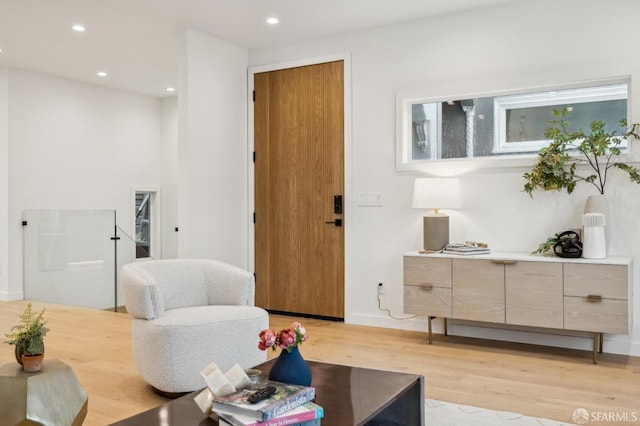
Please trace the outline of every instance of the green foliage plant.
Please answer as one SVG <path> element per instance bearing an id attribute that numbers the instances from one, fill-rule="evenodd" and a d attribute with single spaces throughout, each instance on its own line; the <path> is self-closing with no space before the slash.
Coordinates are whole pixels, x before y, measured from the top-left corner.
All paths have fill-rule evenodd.
<path id="1" fill-rule="evenodd" d="M 545 241 L 539 244 L 538 248 L 529 254 L 535 255 L 552 256 L 556 256 L 552 249 L 557 242 L 559 238 L 560 232 L 558 232 L 553 235 L 548 237 Z"/>
<path id="2" fill-rule="evenodd" d="M 614 161 L 615 157 L 621 154 L 620 144 L 631 137 L 640 139 L 638 133 L 640 124 L 627 125 L 627 119 L 620 119 L 620 126 L 622 133 L 618 135 L 616 129 L 608 133 L 605 129 L 605 123 L 601 120 L 595 120 L 591 122 L 589 134 L 580 129 L 573 132 L 568 131 L 570 124 L 568 120 L 570 109 L 555 109 L 552 114 L 557 118 L 550 121 L 551 126 L 545 130 L 545 136 L 553 141 L 539 151 L 535 165 L 531 171 L 523 175 L 525 180 L 524 189 L 532 198 L 532 192 L 538 189 L 549 190 L 566 190 L 570 195 L 578 182 L 585 182 L 594 186 L 600 194 L 604 194 L 609 170 L 614 167 L 627 173 L 631 181 L 640 184 L 640 170 L 633 166 L 620 162 Z"/>
<path id="3" fill-rule="evenodd" d="M 35 355 L 44 353 L 44 336 L 51 330 L 46 326 L 46 322 L 43 317 L 45 311 L 45 307 L 38 313 L 33 311 L 31 303 L 30 302 L 20 316 L 20 322 L 11 328 L 11 333 L 5 334 L 6 339 L 5 343 L 21 348 L 25 354 L 31 355 Z"/>

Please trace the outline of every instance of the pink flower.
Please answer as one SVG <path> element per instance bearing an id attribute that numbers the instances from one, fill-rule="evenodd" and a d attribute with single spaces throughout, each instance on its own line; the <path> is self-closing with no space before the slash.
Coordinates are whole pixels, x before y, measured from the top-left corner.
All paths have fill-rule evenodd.
<path id="1" fill-rule="evenodd" d="M 287 349 L 288 347 L 293 345 L 296 341 L 296 335 L 293 329 L 287 328 L 280 331 L 278 337 L 279 343 L 279 347 L 283 349 Z"/>
<path id="2" fill-rule="evenodd" d="M 294 322 L 291 327 L 295 330 L 297 335 L 299 335 L 300 342 L 303 342 L 307 340 L 308 336 L 306 330 L 302 325 L 302 324 L 298 322 Z"/>
<path id="3" fill-rule="evenodd" d="M 261 350 L 266 350 L 268 347 L 274 349 L 279 348 L 288 350 L 289 352 L 303 342 L 307 340 L 308 336 L 305 328 L 298 322 L 294 322 L 290 328 L 283 329 L 276 333 L 273 329 L 268 329 L 262 330 L 259 334 L 260 340 L 257 347 Z"/>
<path id="4" fill-rule="evenodd" d="M 258 345 L 259 349 L 264 350 L 270 347 L 275 348 L 276 342 L 276 337 L 275 333 L 273 329 L 266 329 L 259 332 L 260 341 Z"/>

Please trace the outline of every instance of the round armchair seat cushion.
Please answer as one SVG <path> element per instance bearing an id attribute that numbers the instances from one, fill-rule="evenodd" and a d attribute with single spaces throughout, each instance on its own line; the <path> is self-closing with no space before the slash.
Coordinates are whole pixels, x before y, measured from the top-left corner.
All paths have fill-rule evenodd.
<path id="1" fill-rule="evenodd" d="M 268 314 L 264 309 L 253 306 L 218 305 L 188 307 L 168 310 L 162 316 L 152 320 L 134 319 L 132 330 L 133 351 L 138 369 L 143 378 L 154 387 L 165 392 L 189 392 L 207 386 L 200 373 L 209 363 L 215 362 L 224 372 L 236 363 L 245 369 L 266 361 L 266 352 L 258 349 L 259 331 L 268 327 Z"/>

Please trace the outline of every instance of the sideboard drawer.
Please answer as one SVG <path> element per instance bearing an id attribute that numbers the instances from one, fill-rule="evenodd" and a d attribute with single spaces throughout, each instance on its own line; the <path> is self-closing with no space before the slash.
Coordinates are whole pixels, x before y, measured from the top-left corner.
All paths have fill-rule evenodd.
<path id="1" fill-rule="evenodd" d="M 628 300 L 604 299 L 564 296 L 564 329 L 620 334 L 627 334 L 629 331 Z"/>
<path id="2" fill-rule="evenodd" d="M 452 305 L 451 288 L 443 287 L 436 287 L 425 285 L 422 286 L 404 285 L 404 312 L 410 314 L 425 315 L 441 317 L 451 317 L 452 313 Z"/>
<path id="3" fill-rule="evenodd" d="M 404 285 L 431 285 L 437 287 L 451 287 L 451 259 L 442 258 L 408 257 L 404 256 Z"/>
<path id="4" fill-rule="evenodd" d="M 628 265 L 590 264 L 582 264 L 566 263 L 564 266 L 564 296 L 571 296 L 586 297 L 589 295 L 596 295 L 608 299 L 627 300 L 629 288 L 628 277 Z"/>

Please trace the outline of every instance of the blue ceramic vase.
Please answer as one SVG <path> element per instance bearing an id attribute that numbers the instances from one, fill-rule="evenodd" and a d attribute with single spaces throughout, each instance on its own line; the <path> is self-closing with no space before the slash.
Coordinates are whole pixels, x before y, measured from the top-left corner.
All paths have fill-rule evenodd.
<path id="1" fill-rule="evenodd" d="M 286 349 L 282 350 L 274 365 L 273 365 L 269 374 L 269 379 L 275 381 L 306 386 L 309 386 L 311 382 L 311 372 L 309 367 L 301 355 L 297 346 L 295 346 L 290 353 Z"/>

